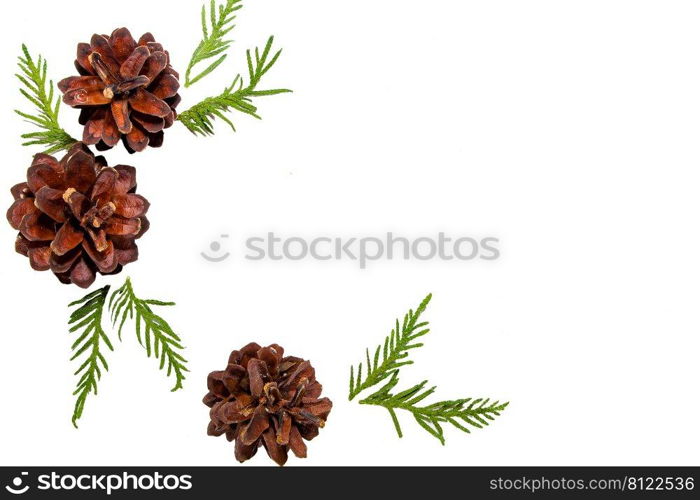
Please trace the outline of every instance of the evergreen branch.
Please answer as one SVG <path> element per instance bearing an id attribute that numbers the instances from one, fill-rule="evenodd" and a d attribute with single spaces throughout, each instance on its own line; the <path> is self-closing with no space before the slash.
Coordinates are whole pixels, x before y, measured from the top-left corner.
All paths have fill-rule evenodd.
<path id="1" fill-rule="evenodd" d="M 417 423 L 432 436 L 445 445 L 444 424 L 449 424 L 466 433 L 471 433 L 470 428 L 483 428 L 496 418 L 510 404 L 481 398 L 476 399 L 470 398 L 440 401 L 426 406 L 418 405 L 423 401 L 435 393 L 436 387 L 428 387 L 424 381 L 396 394 L 392 392 L 399 383 L 399 374 L 401 367 L 414 363 L 408 359 L 410 349 L 421 347 L 423 343 L 415 343 L 416 339 L 429 333 L 428 322 L 417 322 L 432 298 L 430 293 L 413 313 L 412 309 L 404 316 L 403 325 L 397 318 L 395 327 L 382 346 L 377 347 L 371 359 L 369 350 L 366 351 L 366 375 L 363 380 L 363 363 L 358 364 L 357 377 L 352 366 L 350 373 L 349 400 L 353 399 L 363 391 L 380 383 L 386 381 L 379 390 L 359 401 L 360 404 L 384 407 L 389 413 L 399 438 L 404 436 L 397 414 L 397 410 L 403 410 L 411 413 Z"/>
<path id="2" fill-rule="evenodd" d="M 398 377 L 395 372 L 390 381 L 378 391 L 370 396 L 360 401 L 360 404 L 379 406 L 386 408 L 389 412 L 399 437 L 403 435 L 395 410 L 404 410 L 410 412 L 416 421 L 424 430 L 437 439 L 444 445 L 445 439 L 442 424 L 450 424 L 463 432 L 470 433 L 470 426 L 481 429 L 490 424 L 510 403 L 491 402 L 489 398 L 471 398 L 442 401 L 426 406 L 418 406 L 419 403 L 434 393 L 435 387 L 426 388 L 427 380 L 395 395 L 390 392 L 398 383 Z"/>
<path id="3" fill-rule="evenodd" d="M 68 149 L 77 141 L 61 128 L 58 119 L 61 99 L 57 96 L 54 103 L 54 90 L 53 81 L 47 81 L 47 64 L 45 59 L 39 55 L 35 62 L 27 48 L 23 43 L 22 48 L 22 54 L 18 59 L 18 65 L 21 74 L 15 74 L 21 85 L 20 92 L 35 109 L 32 113 L 15 110 L 15 112 L 40 131 L 22 134 L 22 138 L 28 140 L 22 144 L 26 146 L 37 145 L 46 146 L 45 153 L 52 154 L 64 149 Z"/>
<path id="4" fill-rule="evenodd" d="M 241 0 L 227 0 L 226 4 L 216 5 L 215 0 L 211 0 L 209 16 L 207 16 L 206 6 L 202 5 L 201 17 L 203 37 L 193 54 L 185 74 L 185 87 L 189 87 L 214 71 L 228 56 L 225 54 L 233 40 L 225 39 L 226 35 L 236 26 L 232 24 L 236 17 L 235 13 L 242 8 Z M 217 57 L 217 59 L 193 78 L 191 74 L 196 65 L 204 61 Z M 209 30 L 207 17 L 211 26 L 211 33 Z"/>
<path id="5" fill-rule="evenodd" d="M 245 86 L 243 77 L 238 73 L 230 86 L 225 89 L 220 95 L 208 98 L 179 114 L 178 118 L 194 135 L 214 135 L 213 120 L 219 118 L 230 126 L 235 133 L 236 129 L 232 121 L 224 113 L 233 110 L 261 119 L 257 112 L 257 108 L 252 102 L 253 97 L 269 96 L 288 92 L 292 90 L 284 89 L 258 90 L 257 88 L 262 78 L 277 61 L 282 51 L 277 51 L 270 59 L 270 55 L 274 37 L 270 37 L 261 53 L 258 47 L 254 51 L 254 60 L 250 50 L 246 51 L 249 76 L 249 82 Z"/>
<path id="6" fill-rule="evenodd" d="M 90 293 L 81 299 L 71 303 L 68 307 L 79 306 L 71 315 L 69 321 L 70 333 L 81 331 L 71 348 L 74 352 L 71 361 L 75 360 L 84 354 L 88 355 L 73 375 L 80 375 L 76 390 L 72 394 L 77 397 L 74 409 L 72 420 L 73 425 L 77 428 L 77 422 L 82 416 L 86 400 L 90 393 L 98 394 L 97 383 L 101 378 L 102 374 L 100 364 L 105 371 L 109 369 L 105 357 L 100 351 L 101 343 L 105 344 L 110 351 L 114 349 L 102 326 L 102 319 L 104 307 L 110 287 L 105 287 Z"/>
<path id="7" fill-rule="evenodd" d="M 349 393 L 349 400 L 353 400 L 359 393 L 387 379 L 396 377 L 400 367 L 414 363 L 408 359 L 410 349 L 422 347 L 423 343 L 414 343 L 415 340 L 429 333 L 428 322 L 418 322 L 421 315 L 425 310 L 433 295 L 429 294 L 418 307 L 415 312 L 411 310 L 404 316 L 402 325 L 397 318 L 394 329 L 385 339 L 384 344 L 377 347 L 371 360 L 369 349 L 366 350 L 366 374 L 363 380 L 363 362 L 359 363 L 356 376 L 354 367 L 351 366 Z"/>
<path id="8" fill-rule="evenodd" d="M 182 382 L 186 378 L 184 372 L 189 371 L 186 366 L 187 361 L 180 353 L 184 348 L 179 337 L 162 317 L 154 313 L 151 306 L 174 306 L 174 302 L 167 302 L 149 299 L 141 299 L 136 296 L 130 278 L 127 278 L 123 286 L 114 292 L 109 301 L 109 308 L 113 325 L 119 321 L 118 334 L 120 341 L 122 337 L 122 330 L 128 318 L 133 320 L 138 341 L 145 348 L 149 359 L 152 353 L 155 358 L 160 360 L 159 370 L 163 369 L 167 363 L 167 376 L 175 375 L 176 381 L 173 392 L 183 388 Z"/>

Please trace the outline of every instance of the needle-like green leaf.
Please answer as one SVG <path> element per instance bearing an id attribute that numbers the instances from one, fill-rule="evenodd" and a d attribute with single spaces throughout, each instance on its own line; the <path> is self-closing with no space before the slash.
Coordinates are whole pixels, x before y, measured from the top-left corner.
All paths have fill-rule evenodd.
<path id="1" fill-rule="evenodd" d="M 68 307 L 79 306 L 71 315 L 69 321 L 70 333 L 80 332 L 72 346 L 73 354 L 71 361 L 75 360 L 85 355 L 84 360 L 74 374 L 80 376 L 76 389 L 73 393 L 77 398 L 72 419 L 73 424 L 77 429 L 77 422 L 82 416 L 87 397 L 92 393 L 97 394 L 97 383 L 101 378 L 103 369 L 108 372 L 108 365 L 102 351 L 102 344 L 112 351 L 113 347 L 102 326 L 102 318 L 107 297 L 110 287 L 105 287 L 90 293 L 81 299 L 71 303 Z"/>
<path id="2" fill-rule="evenodd" d="M 39 131 L 22 134 L 21 137 L 27 141 L 22 144 L 28 146 L 36 145 L 45 146 L 45 154 L 52 154 L 64 149 L 68 149 L 77 141 L 61 128 L 58 121 L 61 99 L 57 96 L 54 102 L 54 90 L 53 81 L 47 80 L 47 63 L 40 55 L 34 60 L 23 43 L 22 48 L 22 54 L 18 59 L 18 66 L 21 72 L 15 75 L 21 84 L 20 92 L 34 109 L 30 112 L 18 110 L 14 111 Z"/>
<path id="3" fill-rule="evenodd" d="M 398 319 L 389 336 L 385 338 L 384 344 L 377 347 L 372 360 L 370 358 L 369 350 L 366 351 L 366 374 L 363 379 L 363 364 L 359 363 L 356 378 L 352 366 L 351 370 L 349 400 L 353 399 L 361 392 L 395 375 L 400 367 L 414 363 L 408 359 L 410 349 L 418 348 L 424 344 L 413 341 L 429 333 L 428 322 L 422 322 L 418 321 L 432 298 L 430 293 L 421 303 L 415 311 L 411 310 L 405 315 L 401 324 Z"/>
<path id="4" fill-rule="evenodd" d="M 209 16 L 207 16 L 206 6 L 202 6 L 201 17 L 203 37 L 193 54 L 185 74 L 185 87 L 189 87 L 214 71 L 217 67 L 223 63 L 227 56 L 226 52 L 233 40 L 224 38 L 236 27 L 233 23 L 236 17 L 236 12 L 242 8 L 242 0 L 227 0 L 225 4 L 216 5 L 215 0 L 211 0 Z M 203 70 L 193 77 L 192 73 L 195 67 L 202 62 L 217 58 Z"/>
<path id="5" fill-rule="evenodd" d="M 356 373 L 352 365 L 350 371 L 349 400 L 353 399 L 362 392 L 382 382 L 387 381 L 379 390 L 361 400 L 359 404 L 384 407 L 388 412 L 399 437 L 403 437 L 403 433 L 397 414 L 397 409 L 411 413 L 418 425 L 444 445 L 445 439 L 443 424 L 447 423 L 464 432 L 470 433 L 470 428 L 484 428 L 507 407 L 509 403 L 492 402 L 488 398 L 448 400 L 426 405 L 419 404 L 435 393 L 436 387 L 428 387 L 426 380 L 394 395 L 393 391 L 399 383 L 400 368 L 413 363 L 408 357 L 411 349 L 422 347 L 422 343 L 415 342 L 416 339 L 428 333 L 427 322 L 417 322 L 433 296 L 428 295 L 415 311 L 411 310 L 405 315 L 401 325 L 397 319 L 394 328 L 383 344 L 377 347 L 372 357 L 367 349 L 365 364 L 359 363 Z M 363 378 L 363 366 L 366 366 L 365 374 Z"/>
<path id="6" fill-rule="evenodd" d="M 152 310 L 152 306 L 173 306 L 175 303 L 149 299 L 141 299 L 136 296 L 131 281 L 128 277 L 123 286 L 116 290 L 109 299 L 109 306 L 113 326 L 119 322 L 118 335 L 122 339 L 122 331 L 128 318 L 133 320 L 138 341 L 146 350 L 148 358 L 152 355 L 159 360 L 159 367 L 162 371 L 167 365 L 167 376 L 173 375 L 176 380 L 173 392 L 183 388 L 182 382 L 186 379 L 185 374 L 188 370 L 186 366 L 187 361 L 180 353 L 184 348 L 180 338 L 166 321 Z"/>
<path id="7" fill-rule="evenodd" d="M 258 86 L 262 78 L 277 61 L 281 53 L 281 49 L 270 57 L 274 38 L 270 36 L 261 54 L 256 47 L 253 57 L 250 50 L 247 51 L 247 58 L 249 78 L 247 86 L 241 74 L 237 75 L 230 86 L 226 88 L 220 95 L 207 98 L 185 111 L 179 114 L 178 120 L 196 135 L 214 135 L 213 120 L 218 118 L 225 122 L 235 131 L 235 127 L 231 119 L 224 114 L 233 110 L 261 119 L 252 101 L 253 97 L 269 96 L 292 91 L 287 89 L 280 89 L 258 90 Z"/>

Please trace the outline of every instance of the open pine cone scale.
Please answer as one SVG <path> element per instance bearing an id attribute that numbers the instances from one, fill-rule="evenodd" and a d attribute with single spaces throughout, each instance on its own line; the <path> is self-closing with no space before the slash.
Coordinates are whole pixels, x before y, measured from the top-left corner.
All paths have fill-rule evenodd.
<path id="1" fill-rule="evenodd" d="M 203 402 L 211 408 L 208 434 L 214 436 L 226 435 L 228 441 L 235 441 L 235 458 L 242 463 L 256 454 L 258 447 L 263 446 L 270 457 L 279 465 L 285 465 L 289 449 L 299 458 L 305 458 L 307 454 L 306 440 L 314 439 L 324 425 L 333 405 L 328 398 L 320 398 L 322 387 L 315 379 L 315 371 L 309 362 L 297 357 L 283 357 L 284 349 L 275 344 L 263 348 L 253 343 L 231 353 L 227 370 L 212 372 L 208 378 L 209 391 Z"/>
<path id="2" fill-rule="evenodd" d="M 170 65 L 169 55 L 150 33 L 144 35 L 136 42 L 127 28 L 121 28 L 114 31 L 111 36 L 94 34 L 90 43 L 79 43 L 75 65 L 80 75 L 63 79 L 58 85 L 63 94 L 63 101 L 70 106 L 81 109 L 80 124 L 84 125 L 83 142 L 91 145 L 96 144 L 99 150 L 109 149 L 117 144 L 121 137 L 129 152 L 142 151 L 148 146 L 159 147 L 163 141 L 163 130 L 172 126 L 176 118 L 176 108 L 180 101 L 179 90 L 179 75 Z"/>

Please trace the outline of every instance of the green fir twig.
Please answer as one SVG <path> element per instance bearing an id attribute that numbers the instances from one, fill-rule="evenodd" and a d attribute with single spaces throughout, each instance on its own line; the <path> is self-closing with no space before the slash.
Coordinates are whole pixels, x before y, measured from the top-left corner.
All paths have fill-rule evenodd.
<path id="1" fill-rule="evenodd" d="M 384 344 L 377 347 L 371 360 L 369 349 L 366 350 L 366 374 L 363 379 L 363 363 L 359 363 L 356 376 L 354 367 L 351 365 L 349 400 L 353 400 L 359 393 L 397 374 L 399 367 L 414 363 L 408 359 L 410 349 L 422 347 L 423 343 L 414 343 L 415 340 L 429 333 L 428 322 L 417 322 L 432 298 L 430 293 L 421 303 L 415 311 L 411 310 L 405 315 L 401 325 L 396 318 L 396 323 L 389 336 L 385 338 Z"/>
<path id="2" fill-rule="evenodd" d="M 399 437 L 403 437 L 403 433 L 397 414 L 397 410 L 410 412 L 419 426 L 444 445 L 445 439 L 443 424 L 449 424 L 466 433 L 470 433 L 470 428 L 483 428 L 496 418 L 509 404 L 482 398 L 469 398 L 441 401 L 425 406 L 418 405 L 434 393 L 437 387 L 427 387 L 428 382 L 424 381 L 398 393 L 392 393 L 399 383 L 399 374 L 402 367 L 414 363 L 408 359 L 410 350 L 421 347 L 423 343 L 415 343 L 416 339 L 429 333 L 428 322 L 417 322 L 425 310 L 433 295 L 429 294 L 415 311 L 411 310 L 405 315 L 402 325 L 397 319 L 394 328 L 381 346 L 377 347 L 372 358 L 366 349 L 366 362 L 358 364 L 357 375 L 353 366 L 350 373 L 349 400 L 353 399 L 362 392 L 382 382 L 387 381 L 379 390 L 359 401 L 360 404 L 383 407 L 388 411 Z M 367 367 L 365 376 L 363 379 L 363 367 Z"/>
<path id="3" fill-rule="evenodd" d="M 35 61 L 30 54 L 25 44 L 22 44 L 22 54 L 18 59 L 18 66 L 21 72 L 15 75 L 23 87 L 19 89 L 21 93 L 35 108 L 32 112 L 14 111 L 40 131 L 22 134 L 21 137 L 27 141 L 22 144 L 26 146 L 39 145 L 46 147 L 45 153 L 52 154 L 65 149 L 69 149 L 77 140 L 71 137 L 60 125 L 58 121 L 61 99 L 57 96 L 54 103 L 54 86 L 51 80 L 47 81 L 47 62 L 40 54 Z"/>
<path id="4" fill-rule="evenodd" d="M 225 4 L 216 5 L 215 0 L 211 0 L 208 17 L 206 7 L 202 5 L 201 20 L 203 37 L 193 54 L 185 74 L 185 87 L 189 87 L 214 71 L 217 67 L 223 63 L 227 56 L 226 52 L 233 40 L 224 38 L 236 27 L 233 23 L 236 17 L 236 12 L 242 8 L 241 0 L 227 0 Z M 217 59 L 205 69 L 193 77 L 192 72 L 195 66 L 202 62 L 216 57 Z"/>
<path id="5" fill-rule="evenodd" d="M 136 296 L 131 281 L 128 277 L 123 286 L 116 290 L 109 299 L 109 306 L 113 326 L 119 321 L 118 334 L 121 341 L 123 328 L 128 318 L 133 320 L 138 341 L 145 348 L 149 359 L 153 353 L 155 358 L 160 360 L 159 369 L 163 370 L 167 362 L 167 376 L 174 375 L 176 380 L 173 392 L 183 388 L 182 382 L 186 379 L 184 372 L 188 371 L 186 366 L 187 360 L 179 353 L 184 349 L 180 338 L 162 317 L 154 313 L 151 306 L 173 306 L 175 303 L 149 299 L 141 299 Z"/>
<path id="6" fill-rule="evenodd" d="M 102 326 L 102 317 L 105 304 L 110 287 L 105 287 L 90 293 L 81 299 L 71 303 L 68 307 L 79 306 L 71 315 L 69 321 L 70 333 L 81 332 L 71 348 L 74 352 L 71 361 L 75 360 L 83 355 L 87 355 L 79 368 L 75 371 L 74 375 L 81 375 L 73 395 L 77 396 L 72 419 L 73 424 L 77 429 L 77 422 L 82 416 L 87 397 L 92 393 L 98 394 L 97 383 L 102 377 L 102 369 L 108 372 L 108 364 L 101 350 L 102 343 L 110 350 L 114 349 Z"/>
<path id="7" fill-rule="evenodd" d="M 233 121 L 223 114 L 233 109 L 259 119 L 256 106 L 252 102 L 252 98 L 292 92 L 288 89 L 281 89 L 259 90 L 257 88 L 262 78 L 272 67 L 277 61 L 282 51 L 278 51 L 270 58 L 274 37 L 270 37 L 261 53 L 258 47 L 254 51 L 254 57 L 250 50 L 246 50 L 249 78 L 247 86 L 239 73 L 230 86 L 225 89 L 220 95 L 207 98 L 179 115 L 178 120 L 196 135 L 214 135 L 213 120 L 218 117 L 236 131 Z"/>

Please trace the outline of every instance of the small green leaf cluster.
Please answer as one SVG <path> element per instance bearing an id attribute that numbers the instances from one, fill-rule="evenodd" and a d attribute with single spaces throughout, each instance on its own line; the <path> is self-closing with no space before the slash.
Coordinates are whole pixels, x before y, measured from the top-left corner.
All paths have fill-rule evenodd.
<path id="1" fill-rule="evenodd" d="M 435 392 L 436 387 L 428 387 L 428 380 L 424 381 L 396 394 L 392 393 L 399 383 L 399 375 L 401 367 L 412 364 L 412 360 L 408 359 L 410 351 L 423 346 L 417 339 L 429 333 L 428 322 L 418 322 L 432 297 L 430 293 L 421 303 L 415 311 L 411 310 L 405 315 L 402 323 L 397 319 L 394 327 L 383 343 L 375 349 L 373 358 L 367 348 L 365 364 L 359 363 L 357 370 L 352 366 L 350 373 L 349 400 L 352 400 L 364 391 L 381 383 L 387 381 L 379 390 L 361 400 L 360 404 L 384 407 L 389 413 L 399 437 L 403 437 L 403 433 L 396 410 L 403 410 L 411 413 L 419 426 L 444 445 L 445 439 L 443 424 L 449 424 L 464 432 L 469 433 L 471 427 L 482 428 L 490 424 L 509 404 L 482 398 L 469 398 L 441 401 L 425 406 L 419 404 Z M 366 373 L 363 379 L 363 365 Z"/>
<path id="2" fill-rule="evenodd" d="M 254 51 L 254 58 L 250 50 L 246 50 L 248 69 L 248 84 L 246 85 L 242 76 L 238 74 L 230 85 L 218 96 L 207 98 L 179 115 L 178 120 L 196 135 L 214 135 L 213 121 L 216 117 L 227 123 L 235 132 L 235 127 L 232 121 L 224 114 L 232 109 L 254 117 L 260 119 L 257 113 L 257 108 L 252 102 L 252 98 L 280 94 L 292 91 L 285 89 L 258 90 L 258 86 L 262 78 L 278 60 L 282 50 L 278 51 L 270 58 L 274 37 L 270 37 L 262 51 L 257 47 Z"/>
<path id="3" fill-rule="evenodd" d="M 151 306 L 174 306 L 176 303 L 150 299 L 140 299 L 135 295 L 130 278 L 127 279 L 123 286 L 113 293 L 109 304 L 113 325 L 119 321 L 118 334 L 121 341 L 123 328 L 128 318 L 133 321 L 138 342 L 145 348 L 149 359 L 153 353 L 155 358 L 160 360 L 159 369 L 163 370 L 167 362 L 167 376 L 175 375 L 176 380 L 175 386 L 171 388 L 173 392 L 183 387 L 182 382 L 186 379 L 184 372 L 188 371 L 185 365 L 186 360 L 178 351 L 184 350 L 180 338 L 162 317 L 154 313 Z"/>
<path id="4" fill-rule="evenodd" d="M 87 397 L 92 393 L 98 394 L 97 382 L 102 378 L 102 369 L 108 371 L 108 364 L 100 349 L 102 343 L 112 352 L 114 349 L 102 326 L 102 316 L 105 303 L 110 287 L 106 286 L 90 293 L 81 299 L 71 303 L 69 307 L 80 306 L 71 314 L 69 319 L 70 333 L 81 332 L 70 348 L 74 351 L 71 362 L 85 354 L 85 359 L 73 375 L 81 375 L 73 395 L 77 397 L 72 418 L 73 425 L 77 428 L 77 421 L 81 418 Z"/>
<path id="5" fill-rule="evenodd" d="M 412 364 L 412 360 L 407 359 L 411 349 L 422 347 L 423 343 L 414 343 L 415 340 L 429 333 L 428 322 L 417 322 L 432 298 L 430 293 L 418 307 L 415 312 L 411 310 L 405 315 L 401 326 L 398 319 L 389 336 L 386 337 L 383 346 L 379 346 L 375 349 L 373 360 L 370 359 L 369 349 L 366 350 L 366 374 L 363 380 L 363 363 L 358 364 L 357 374 L 355 378 L 354 367 L 351 366 L 349 400 L 353 399 L 361 392 L 383 381 L 388 378 L 397 376 L 400 367 Z M 380 353 L 382 362 L 380 363 Z"/>
<path id="6" fill-rule="evenodd" d="M 226 52 L 233 41 L 225 38 L 235 27 L 233 23 L 236 17 L 236 12 L 242 8 L 241 0 L 227 0 L 226 4 L 216 6 L 215 0 L 211 0 L 209 16 L 207 16 L 206 6 L 202 6 L 201 19 L 203 37 L 193 54 L 185 74 L 185 87 L 189 87 L 214 71 L 217 67 L 223 63 L 227 56 Z M 191 76 L 195 66 L 211 58 L 218 58 L 206 68 L 195 76 Z M 209 20 L 210 28 L 207 20 Z"/>
<path id="7" fill-rule="evenodd" d="M 19 91 L 35 109 L 31 112 L 15 110 L 17 114 L 39 129 L 39 131 L 22 134 L 21 137 L 27 141 L 22 144 L 28 146 L 36 145 L 45 146 L 45 154 L 52 154 L 64 149 L 69 149 L 77 140 L 73 138 L 59 126 L 58 118 L 61 101 L 60 97 L 56 97 L 54 102 L 54 90 L 53 81 L 47 79 L 47 62 L 39 55 L 35 62 L 27 48 L 23 43 L 22 48 L 22 54 L 18 59 L 18 65 L 21 74 L 15 74 L 22 86 Z"/>
<path id="8" fill-rule="evenodd" d="M 180 338 L 163 318 L 153 312 L 152 306 L 171 306 L 175 303 L 149 299 L 140 299 L 136 295 L 131 281 L 128 277 L 123 286 L 112 293 L 107 303 L 110 287 L 106 286 L 88 294 L 81 299 L 71 303 L 69 307 L 80 306 L 71 313 L 69 321 L 70 333 L 78 333 L 78 337 L 71 348 L 74 352 L 71 361 L 85 357 L 75 374 L 80 376 L 74 395 L 77 396 L 72 419 L 73 425 L 77 427 L 77 422 L 82 416 L 87 397 L 91 394 L 97 395 L 97 384 L 102 376 L 102 370 L 107 371 L 108 365 L 104 355 L 104 346 L 112 352 L 114 348 L 102 325 L 105 309 L 109 309 L 113 328 L 119 321 L 118 336 L 122 340 L 122 331 L 128 320 L 133 320 L 138 341 L 146 350 L 148 357 L 152 354 L 160 361 L 160 370 L 164 369 L 167 362 L 167 376 L 175 375 L 176 382 L 172 392 L 181 389 L 187 371 L 186 360 L 180 353 L 184 348 Z"/>

